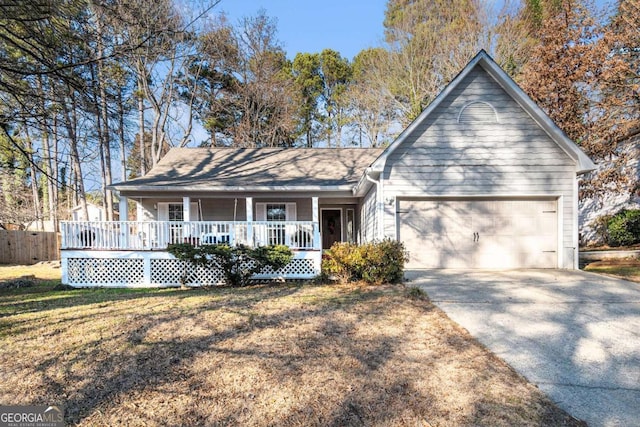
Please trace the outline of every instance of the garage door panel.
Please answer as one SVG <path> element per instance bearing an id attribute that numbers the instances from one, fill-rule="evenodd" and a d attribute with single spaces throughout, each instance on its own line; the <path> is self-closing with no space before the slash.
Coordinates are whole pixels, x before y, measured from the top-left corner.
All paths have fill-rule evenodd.
<path id="1" fill-rule="evenodd" d="M 550 247 L 546 240 L 536 236 L 521 237 L 513 236 L 491 236 L 479 241 L 474 252 L 474 259 L 471 268 L 491 269 L 536 268 L 549 268 L 556 265 L 557 254 L 553 247 Z"/>
<path id="2" fill-rule="evenodd" d="M 473 263 L 468 267 L 475 268 L 495 269 L 502 268 L 515 268 L 518 262 L 519 256 L 514 251 L 512 239 L 508 238 L 491 236 L 491 238 L 485 238 L 481 237 L 476 246 L 474 253 Z"/>
<path id="3" fill-rule="evenodd" d="M 557 200 L 475 200 L 403 201 L 399 202 L 400 239 L 404 242 L 410 254 L 409 268 L 557 268 Z"/>
<path id="4" fill-rule="evenodd" d="M 441 267 L 435 267 L 437 268 L 460 269 L 468 268 L 469 262 L 473 260 L 474 255 L 472 251 L 468 250 L 453 250 L 449 251 L 446 251 L 444 257 L 440 261 Z"/>

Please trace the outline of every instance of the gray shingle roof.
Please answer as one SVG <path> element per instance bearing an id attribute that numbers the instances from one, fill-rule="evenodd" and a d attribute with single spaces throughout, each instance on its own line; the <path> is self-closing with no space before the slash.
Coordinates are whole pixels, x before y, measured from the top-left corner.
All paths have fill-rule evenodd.
<path id="1" fill-rule="evenodd" d="M 155 189 L 185 187 L 195 189 L 223 191 L 229 189 L 281 188 L 286 187 L 307 188 L 314 187 L 332 189 L 346 189 L 357 185 L 365 170 L 382 153 L 383 149 L 344 148 L 338 149 L 318 148 L 314 149 L 298 148 L 173 148 L 167 154 L 156 166 L 143 177 L 113 185 L 117 190 Z"/>

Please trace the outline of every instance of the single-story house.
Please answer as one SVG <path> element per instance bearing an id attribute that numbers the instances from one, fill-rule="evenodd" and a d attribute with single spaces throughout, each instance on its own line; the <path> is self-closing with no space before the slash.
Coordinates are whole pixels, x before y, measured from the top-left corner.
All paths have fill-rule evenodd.
<path id="1" fill-rule="evenodd" d="M 69 222 L 63 224 L 62 263 L 64 283 L 80 286 L 175 286 L 182 280 L 196 285 L 219 282 L 219 272 L 189 269 L 165 251 L 168 243 L 209 244 L 223 242 L 259 245 L 275 243 L 289 245 L 295 253 L 294 261 L 280 272 L 265 271 L 263 276 L 312 277 L 319 273 L 322 252 L 338 241 L 366 242 L 388 238 L 402 240 L 410 254 L 409 268 L 467 268 L 490 269 L 529 268 L 572 269 L 578 267 L 578 176 L 596 166 L 549 118 L 485 52 L 481 51 L 416 119 L 385 149 L 173 148 L 147 175 L 112 186 L 121 196 L 120 222 Z M 127 200 L 137 203 L 137 219 L 127 219 Z"/>

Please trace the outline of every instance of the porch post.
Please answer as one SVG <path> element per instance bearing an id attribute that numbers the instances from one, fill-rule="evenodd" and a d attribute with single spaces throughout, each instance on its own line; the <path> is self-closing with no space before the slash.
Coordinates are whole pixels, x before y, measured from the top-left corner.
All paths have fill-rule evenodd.
<path id="1" fill-rule="evenodd" d="M 183 221 L 187 222 L 191 221 L 190 214 L 190 197 L 183 197 Z"/>
<path id="2" fill-rule="evenodd" d="M 119 215 L 120 221 L 128 221 L 128 198 L 121 196 L 119 202 Z"/>
<path id="3" fill-rule="evenodd" d="M 253 237 L 253 208 L 252 197 L 246 197 L 246 210 L 247 232 L 247 244 L 252 247 L 254 246 Z"/>
<path id="4" fill-rule="evenodd" d="M 125 196 L 121 196 L 119 202 L 119 209 L 120 231 L 120 249 L 129 249 L 129 236 L 128 213 L 128 200 Z"/>
<path id="5" fill-rule="evenodd" d="M 182 237 L 184 242 L 186 243 L 188 242 L 197 245 L 195 241 L 190 238 L 192 238 L 191 234 L 191 224 L 181 224 L 182 228 Z M 190 212 L 190 197 L 183 197 L 183 222 L 187 223 L 191 221 Z"/>
<path id="6" fill-rule="evenodd" d="M 322 247 L 320 237 L 319 216 L 319 212 L 318 197 L 312 197 L 312 211 L 313 231 L 313 235 L 314 249 L 321 249 Z"/>

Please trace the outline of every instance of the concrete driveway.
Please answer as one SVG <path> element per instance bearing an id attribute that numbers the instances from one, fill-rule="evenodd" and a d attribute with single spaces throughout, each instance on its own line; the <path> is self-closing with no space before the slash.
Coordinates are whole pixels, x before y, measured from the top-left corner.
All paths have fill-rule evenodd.
<path id="1" fill-rule="evenodd" d="M 488 271 L 417 270 L 407 272 L 408 286 L 418 286 L 425 290 L 433 302 L 492 351 L 551 397 L 557 404 L 575 417 L 584 420 L 591 426 L 640 426 L 640 284 L 579 271 L 538 270 Z"/>

